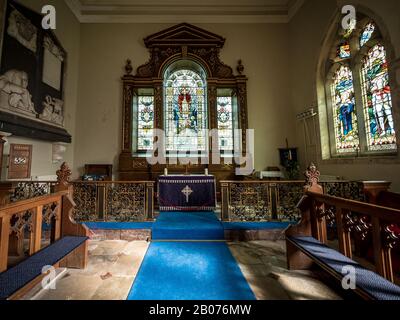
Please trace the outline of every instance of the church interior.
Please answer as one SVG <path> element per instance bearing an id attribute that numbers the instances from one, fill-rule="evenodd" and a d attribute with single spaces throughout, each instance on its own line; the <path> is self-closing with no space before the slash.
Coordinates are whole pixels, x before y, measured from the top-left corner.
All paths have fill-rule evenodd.
<path id="1" fill-rule="evenodd" d="M 0 300 L 127 300 L 131 301 L 308 300 L 400 300 L 400 29 L 398 0 L 202 0 L 0 0 Z"/>

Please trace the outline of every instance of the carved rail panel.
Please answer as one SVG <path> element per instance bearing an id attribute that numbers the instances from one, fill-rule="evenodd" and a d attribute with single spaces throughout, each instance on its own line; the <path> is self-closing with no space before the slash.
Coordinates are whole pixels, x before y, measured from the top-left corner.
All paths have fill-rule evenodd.
<path id="1" fill-rule="evenodd" d="M 89 222 L 98 221 L 96 205 L 97 201 L 97 189 L 96 184 L 82 183 L 73 183 L 73 199 L 76 205 L 74 209 L 74 219 L 79 222 L 83 222 L 84 221 Z"/>
<path id="2" fill-rule="evenodd" d="M 400 243 L 400 235 L 394 231 L 394 226 L 400 225 L 400 210 L 377 206 L 361 202 L 310 192 L 306 192 L 307 197 L 312 199 L 313 207 L 311 211 L 316 213 L 316 230 L 326 229 L 326 225 L 334 222 L 337 226 L 337 233 L 339 241 L 340 251 L 350 258 L 352 258 L 351 239 L 356 238 L 363 240 L 372 239 L 371 243 L 374 255 L 373 261 L 379 274 L 393 282 L 394 278 L 392 265 L 391 250 Z M 326 243 L 326 232 L 312 235 L 320 241 Z"/>
<path id="3" fill-rule="evenodd" d="M 52 188 L 57 182 L 41 182 L 25 181 L 23 182 L 17 182 L 13 193 L 10 198 L 10 202 L 15 202 L 29 199 L 41 196 L 51 194 Z"/>
<path id="4" fill-rule="evenodd" d="M 271 195 L 269 185 L 261 183 L 244 184 L 239 182 L 237 183 L 231 183 L 229 186 L 229 207 L 231 220 L 244 221 L 261 221 L 271 219 Z"/>
<path id="5" fill-rule="evenodd" d="M 61 212 L 62 198 L 67 195 L 67 192 L 61 192 L 53 194 L 20 201 L 0 207 L 0 272 L 7 270 L 8 266 L 8 260 L 9 256 L 17 256 L 22 258 L 27 255 L 31 255 L 42 249 L 42 224 L 45 223 L 51 226 L 51 237 L 50 241 L 53 242 L 59 239 L 61 234 Z M 24 244 L 26 238 L 28 241 L 28 247 L 25 251 Z"/>
<path id="6" fill-rule="evenodd" d="M 106 220 L 109 221 L 123 222 L 134 221 L 146 221 L 146 187 L 144 183 L 139 184 L 135 183 L 125 183 L 123 184 L 107 184 L 106 189 Z"/>
<path id="7" fill-rule="evenodd" d="M 73 198 L 76 204 L 74 211 L 74 218 L 76 221 L 85 222 L 104 221 L 109 222 L 127 222 L 144 221 L 153 219 L 153 196 L 154 182 L 73 182 Z"/>
<path id="8" fill-rule="evenodd" d="M 304 181 L 223 181 L 221 184 L 221 193 L 225 195 L 222 199 L 221 207 L 223 219 L 233 221 L 266 221 L 270 220 L 291 221 L 298 221 L 301 216 L 301 212 L 296 206 L 304 194 Z M 343 197 L 354 200 L 364 201 L 365 199 L 362 189 L 362 185 L 356 182 L 343 181 L 321 183 L 326 193 L 332 196 Z M 335 226 L 335 212 L 331 207 L 327 212 L 330 226 Z"/>

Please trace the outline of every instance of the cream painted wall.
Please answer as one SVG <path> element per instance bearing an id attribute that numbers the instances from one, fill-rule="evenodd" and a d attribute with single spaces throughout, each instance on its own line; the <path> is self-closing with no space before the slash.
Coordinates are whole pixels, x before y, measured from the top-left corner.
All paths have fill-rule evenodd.
<path id="1" fill-rule="evenodd" d="M 113 163 L 117 172 L 118 158 L 120 152 L 121 134 L 122 91 L 120 78 L 124 71 L 123 67 L 127 58 L 132 59 L 134 68 L 147 62 L 149 58 L 148 50 L 144 47 L 143 38 L 170 26 L 161 24 L 82 24 L 81 30 L 80 70 L 79 83 L 79 99 L 76 126 L 76 138 L 74 164 L 81 171 L 85 163 Z M 294 117 L 290 115 L 290 103 L 287 88 L 288 61 L 289 55 L 288 24 L 196 24 L 200 27 L 223 36 L 227 39 L 221 54 L 222 61 L 235 69 L 238 59 L 242 59 L 245 67 L 245 74 L 249 77 L 248 90 L 249 126 L 255 130 L 255 164 L 257 171 L 269 166 L 276 166 L 280 163 L 277 148 L 285 146 L 285 136 L 292 142 L 295 142 Z"/>
<path id="2" fill-rule="evenodd" d="M 295 114 L 302 112 L 310 105 L 317 105 L 316 83 L 317 85 L 317 66 L 322 44 L 334 16 L 341 4 L 359 4 L 378 15 L 390 33 L 390 37 L 398 60 L 400 51 L 400 21 L 395 13 L 400 12 L 400 0 L 366 0 L 360 1 L 308 0 L 289 24 L 290 32 L 290 71 L 291 104 Z M 381 160 L 367 159 L 361 163 L 352 164 L 347 161 L 340 161 L 336 163 L 321 160 L 318 134 L 318 130 L 313 130 L 311 123 L 309 123 L 310 134 L 312 138 L 309 148 L 308 159 L 317 162 L 322 174 L 339 176 L 349 179 L 387 180 L 393 182 L 392 190 L 400 192 L 400 162 L 395 159 L 383 164 Z M 296 129 L 298 139 L 297 144 L 300 148 L 303 170 L 306 165 L 305 158 L 304 127 L 298 122 Z M 399 110 L 400 105 L 393 105 Z M 313 148 L 312 144 L 316 144 L 317 148 Z"/>
<path id="3" fill-rule="evenodd" d="M 65 123 L 67 131 L 73 136 L 73 143 L 67 146 L 67 150 L 65 154 L 65 159 L 72 168 L 73 164 L 73 154 L 75 138 L 76 111 L 78 94 L 79 47 L 80 45 L 80 24 L 69 8 L 65 5 L 64 1 L 56 0 L 21 0 L 20 3 L 40 13 L 42 6 L 50 4 L 55 6 L 57 13 L 57 27 L 55 33 L 68 54 L 66 83 L 65 86 Z M 10 143 L 33 144 L 33 156 L 31 173 L 32 177 L 39 176 L 55 175 L 56 170 L 60 167 L 60 164 L 52 164 L 52 143 L 42 141 L 16 137 L 10 137 L 5 147 L 5 156 L 3 164 L 3 179 L 7 178 L 4 170 L 7 165 Z"/>

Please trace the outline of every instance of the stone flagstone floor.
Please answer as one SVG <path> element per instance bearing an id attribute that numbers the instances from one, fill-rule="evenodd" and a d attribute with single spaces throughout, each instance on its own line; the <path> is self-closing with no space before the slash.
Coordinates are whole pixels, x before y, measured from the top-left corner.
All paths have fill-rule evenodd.
<path id="1" fill-rule="evenodd" d="M 150 243 L 143 241 L 137 241 L 105 240 L 103 241 L 90 241 L 89 250 L 89 263 L 86 270 L 67 270 L 66 274 L 57 282 L 56 290 L 47 290 L 37 298 L 41 300 L 125 300 L 127 296 Z M 252 242 L 232 242 L 228 244 L 233 255 L 236 259 L 244 275 L 256 296 L 260 300 L 314 300 L 318 299 L 331 300 L 341 299 L 336 293 L 321 282 L 315 273 L 300 271 L 288 271 L 286 268 L 285 241 L 254 241 Z"/>

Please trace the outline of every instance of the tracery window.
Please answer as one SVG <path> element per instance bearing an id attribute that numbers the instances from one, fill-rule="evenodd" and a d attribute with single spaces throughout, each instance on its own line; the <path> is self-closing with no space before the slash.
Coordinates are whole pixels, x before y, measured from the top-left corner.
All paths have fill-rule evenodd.
<path id="1" fill-rule="evenodd" d="M 392 101 L 386 49 L 378 27 L 374 22 L 365 17 L 361 17 L 356 25 L 344 31 L 340 26 L 334 46 L 333 53 L 329 60 L 327 81 L 326 85 L 329 131 L 331 146 L 331 156 L 349 156 L 367 154 L 395 152 L 397 148 L 395 130 L 396 126 L 393 115 Z"/>

